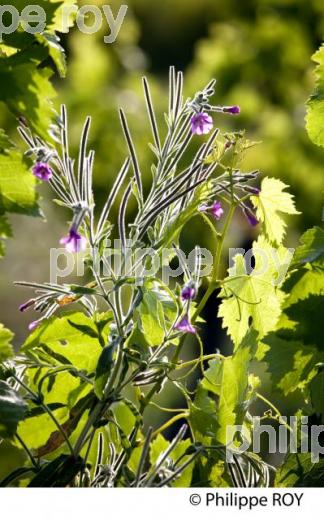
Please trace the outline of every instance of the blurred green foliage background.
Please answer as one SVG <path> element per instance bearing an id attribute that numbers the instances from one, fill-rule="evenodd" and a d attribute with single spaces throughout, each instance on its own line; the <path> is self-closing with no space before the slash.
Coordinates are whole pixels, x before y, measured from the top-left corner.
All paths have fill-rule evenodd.
<path id="1" fill-rule="evenodd" d="M 68 53 L 68 73 L 65 79 L 54 78 L 57 92 L 56 109 L 62 101 L 67 104 L 70 116 L 71 140 L 76 151 L 83 118 L 88 114 L 92 115 L 91 145 L 96 151 L 95 179 L 98 205 L 102 204 L 126 153 L 126 147 L 121 132 L 117 110 L 120 105 L 125 108 L 137 147 L 146 185 L 150 182 L 150 162 L 153 156 L 146 143 L 151 139 L 142 92 L 141 77 L 145 73 L 149 78 L 159 120 L 163 126 L 163 112 L 166 108 L 168 68 L 172 64 L 185 71 L 185 93 L 190 96 L 213 77 L 218 80 L 215 98 L 217 104 L 240 104 L 241 117 L 233 118 L 219 115 L 216 122 L 223 130 L 246 128 L 249 138 L 263 142 L 251 151 L 244 165 L 246 169 L 260 169 L 264 175 L 277 176 L 290 185 L 302 215 L 290 221 L 289 245 L 294 245 L 300 232 L 320 221 L 324 162 L 324 151 L 311 143 L 305 131 L 305 103 L 313 87 L 312 64 L 310 57 L 322 41 L 324 32 L 324 3 L 320 0 L 199 0 L 166 0 L 159 2 L 144 0 L 128 0 L 129 9 L 115 44 L 104 44 L 103 37 L 110 32 L 105 21 L 100 32 L 94 35 L 83 34 L 75 27 L 61 40 Z M 1 261 L 0 291 L 1 321 L 16 332 L 17 344 L 25 336 L 24 325 L 32 318 L 18 314 L 17 306 L 26 295 L 22 290 L 12 287 L 13 279 L 44 280 L 49 276 L 49 247 L 55 247 L 65 228 L 63 212 L 50 203 L 47 191 L 42 187 L 42 206 L 49 222 L 22 217 L 12 218 L 16 240 L 9 240 L 7 257 Z M 231 247 L 238 247 L 249 242 L 251 232 L 239 215 L 231 234 Z M 208 235 L 201 233 L 201 223 L 194 221 L 183 237 L 184 247 L 193 247 L 192 237 L 200 236 L 202 245 L 208 245 Z M 0 125 L 8 131 L 15 142 L 19 142 L 16 132 L 16 120 L 0 105 Z M 83 0 L 78 4 L 107 4 L 106 0 Z M 122 1 L 113 0 L 110 4 L 115 14 Z"/>
<path id="2" fill-rule="evenodd" d="M 117 112 L 119 105 L 125 108 L 136 144 L 146 187 L 150 181 L 150 166 L 152 154 L 147 145 L 151 138 L 142 92 L 141 77 L 145 73 L 149 78 L 159 122 L 163 125 L 167 100 L 168 68 L 173 65 L 185 72 L 185 92 L 190 97 L 213 77 L 217 79 L 215 104 L 240 104 L 241 117 L 232 118 L 219 115 L 216 124 L 225 130 L 246 128 L 249 138 L 263 143 L 251 150 L 244 165 L 245 169 L 260 169 L 263 175 L 278 177 L 291 186 L 301 215 L 291 220 L 288 235 L 288 245 L 295 246 L 301 232 L 321 220 L 324 159 L 324 150 L 312 144 L 305 131 L 305 103 L 313 88 L 313 65 L 310 58 L 323 40 L 324 28 L 324 0 L 188 0 L 127 0 L 129 9 L 116 42 L 106 45 L 102 39 L 109 31 L 106 22 L 97 35 L 82 34 L 76 27 L 61 39 L 68 55 L 68 71 L 66 79 L 55 77 L 54 82 L 58 95 L 55 102 L 56 108 L 63 102 L 67 105 L 70 117 L 71 140 L 76 153 L 83 118 L 89 114 L 93 117 L 90 145 L 96 150 L 95 183 L 98 206 L 101 205 L 126 154 Z M 49 247 L 56 247 L 66 228 L 62 211 L 50 202 L 50 192 L 41 185 L 42 205 L 47 221 L 20 216 L 11 218 L 16 238 L 8 241 L 6 257 L 1 261 L 0 280 L 1 322 L 15 332 L 17 347 L 27 334 L 26 325 L 33 317 L 18 313 L 18 306 L 29 294 L 13 286 L 13 280 L 46 281 L 49 277 Z M 214 301 L 206 311 L 209 325 L 206 343 L 214 349 L 221 348 L 225 341 L 216 319 L 217 305 Z M 238 247 L 248 244 L 253 236 L 243 218 L 238 215 L 232 230 L 229 246 Z M 183 246 L 191 250 L 199 236 L 201 245 L 208 245 L 208 235 L 197 218 L 183 234 Z M 20 145 L 16 130 L 16 120 L 0 102 L 0 127 L 5 128 L 13 140 Z M 110 4 L 115 14 L 123 1 L 83 0 L 79 4 Z M 14 462 L 13 455 L 5 460 L 8 467 L 2 469 L 6 474 Z M 2 443 L 1 450 L 9 449 Z"/>

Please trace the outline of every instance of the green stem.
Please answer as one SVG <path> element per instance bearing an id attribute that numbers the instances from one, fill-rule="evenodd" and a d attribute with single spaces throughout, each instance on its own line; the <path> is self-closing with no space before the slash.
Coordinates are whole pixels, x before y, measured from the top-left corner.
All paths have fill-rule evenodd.
<path id="1" fill-rule="evenodd" d="M 153 432 L 151 438 L 154 438 L 165 430 L 176 422 L 180 420 L 188 417 L 189 415 L 188 411 L 185 412 L 177 414 L 179 415 L 174 416 L 160 427 Z"/>
<path id="2" fill-rule="evenodd" d="M 276 414 L 276 416 L 275 417 L 271 417 L 277 419 L 279 423 L 283 425 L 292 433 L 294 433 L 293 430 L 287 422 L 282 419 L 282 416 L 278 408 L 264 396 L 258 393 L 256 393 L 257 397 L 270 407 Z"/>

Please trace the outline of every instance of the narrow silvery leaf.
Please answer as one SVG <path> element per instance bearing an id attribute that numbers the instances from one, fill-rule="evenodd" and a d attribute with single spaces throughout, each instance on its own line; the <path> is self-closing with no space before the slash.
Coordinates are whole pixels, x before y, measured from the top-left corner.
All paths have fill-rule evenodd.
<path id="1" fill-rule="evenodd" d="M 169 70 L 169 120 L 172 116 L 173 110 L 174 109 L 175 91 L 175 67 L 171 66 Z"/>
<path id="2" fill-rule="evenodd" d="M 123 198 L 121 202 L 118 220 L 119 233 L 122 244 L 123 250 L 127 249 L 126 248 L 126 239 L 125 220 L 127 205 L 132 189 L 131 182 L 126 189 Z"/>
<path id="3" fill-rule="evenodd" d="M 131 137 L 126 118 L 124 113 L 121 108 L 119 112 L 120 114 L 120 118 L 124 134 L 127 144 L 132 163 L 133 168 L 138 189 L 141 199 L 143 198 L 143 194 L 141 176 L 137 157 L 134 144 Z"/>
<path id="4" fill-rule="evenodd" d="M 79 192 L 83 200 L 85 197 L 85 181 L 84 177 L 85 173 L 86 153 L 89 133 L 91 122 L 91 118 L 87 117 L 81 136 L 79 152 L 78 173 L 78 180 Z"/>
<path id="5" fill-rule="evenodd" d="M 128 172 L 130 161 L 128 157 L 124 163 L 117 177 L 109 195 L 101 214 L 98 224 L 97 229 L 97 237 L 101 232 L 103 227 L 109 215 L 110 210 L 114 203 L 117 195 Z"/>
<path id="6" fill-rule="evenodd" d="M 149 86 L 146 78 L 144 76 L 143 80 L 143 84 L 146 102 L 148 114 L 149 116 L 151 126 L 154 139 L 155 145 L 159 152 L 160 152 L 161 148 L 160 139 L 154 111 L 152 102 L 150 92 Z"/>

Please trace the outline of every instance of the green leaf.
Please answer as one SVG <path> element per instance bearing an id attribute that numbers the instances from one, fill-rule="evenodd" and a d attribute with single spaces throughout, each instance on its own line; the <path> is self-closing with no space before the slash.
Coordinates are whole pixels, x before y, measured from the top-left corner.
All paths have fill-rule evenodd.
<path id="1" fill-rule="evenodd" d="M 61 78 L 66 77 L 66 72 L 67 68 L 66 57 L 64 48 L 59 44 L 60 40 L 58 36 L 54 33 L 45 32 L 36 36 L 39 41 L 48 48 L 49 55 L 52 59 Z"/>
<path id="2" fill-rule="evenodd" d="M 164 338 L 165 334 L 163 323 L 164 321 L 162 304 L 153 293 L 146 292 L 144 295 L 143 300 L 138 309 L 142 332 L 149 346 L 153 346 L 161 344 Z"/>
<path id="3" fill-rule="evenodd" d="M 324 416 L 324 372 L 322 371 L 316 375 L 313 379 L 310 384 L 310 394 L 311 398 L 312 406 L 316 414 L 320 415 L 322 421 Z"/>
<path id="4" fill-rule="evenodd" d="M 310 346 L 305 346 L 299 341 L 288 341 L 279 337 L 274 332 L 262 340 L 265 346 L 263 359 L 267 364 L 274 388 L 278 389 L 285 395 L 294 392 L 298 389 L 303 390 L 317 373 L 316 363 L 320 361 L 318 354 L 316 349 Z"/>
<path id="5" fill-rule="evenodd" d="M 161 344 L 164 339 L 167 329 L 173 324 L 177 310 L 175 299 L 168 289 L 161 283 L 147 281 L 143 289 L 143 297 L 141 302 L 136 311 L 139 323 L 139 329 L 149 346 L 153 346 Z"/>
<path id="6" fill-rule="evenodd" d="M 324 146 L 324 45 L 322 45 L 318 51 L 312 56 L 312 60 L 317 64 L 315 71 L 316 83 L 315 90 L 308 101 L 307 105 L 306 128 L 309 136 L 312 141 L 319 146 Z"/>
<path id="7" fill-rule="evenodd" d="M 46 30 L 61 32 L 67 32 L 72 25 L 75 18 L 75 11 L 71 10 L 66 18 L 66 20 L 63 18 L 64 10 L 70 6 L 77 5 L 77 0 L 38 0 L 37 4 L 45 11 L 46 15 Z M 26 7 L 30 5 L 30 2 L 27 0 L 15 0 L 15 7 L 21 12 Z"/>
<path id="8" fill-rule="evenodd" d="M 4 155 L 0 155 L 0 212 L 8 211 L 7 212 L 24 214 L 34 216 L 40 216 L 41 214 L 37 202 L 37 195 L 35 191 L 36 180 L 29 169 L 26 163 L 19 152 L 13 149 Z"/>
<path id="9" fill-rule="evenodd" d="M 227 329 L 236 347 L 243 339 L 252 325 L 261 338 L 276 327 L 281 311 L 280 306 L 284 295 L 278 286 L 288 260 L 287 250 L 281 246 L 279 249 L 274 249 L 265 241 L 263 237 L 259 237 L 258 241 L 253 243 L 253 254 L 255 258 L 255 269 L 248 275 L 243 255 L 234 256 L 234 266 L 229 269 L 229 275 L 224 281 L 221 296 L 223 300 L 220 306 L 218 316 L 223 318 L 223 327 Z M 274 261 L 275 253 L 280 268 L 276 266 Z"/>
<path id="10" fill-rule="evenodd" d="M 4 438 L 13 436 L 16 432 L 18 423 L 23 419 L 27 410 L 27 406 L 21 396 L 10 386 L 5 381 L 0 381 L 0 437 Z"/>
<path id="11" fill-rule="evenodd" d="M 22 346 L 22 350 L 26 352 L 37 348 L 41 350 L 41 345 L 43 344 L 50 348 L 54 353 L 64 356 L 76 369 L 85 371 L 89 373 L 95 372 L 98 360 L 102 350 L 100 343 L 96 326 L 92 319 L 80 312 L 76 312 L 67 314 L 61 318 L 53 317 L 43 323 L 30 335 Z"/>
<path id="12" fill-rule="evenodd" d="M 211 439 L 213 439 L 218 426 L 216 412 L 216 406 L 214 400 L 209 397 L 208 391 L 203 388 L 203 386 L 199 385 L 196 392 L 194 401 L 190 403 L 189 409 L 190 413 L 189 420 L 191 428 L 194 433 L 195 439 L 196 441 L 205 443 L 207 445 L 211 443 Z"/>
<path id="13" fill-rule="evenodd" d="M 276 487 L 323 487 L 324 479 L 324 463 L 322 460 L 317 463 L 311 460 L 311 453 L 289 453 L 285 459 L 283 464 L 278 468 L 276 475 L 275 484 Z"/>
<path id="14" fill-rule="evenodd" d="M 150 462 L 153 467 L 159 460 L 163 454 L 168 448 L 170 444 L 160 433 L 152 442 L 150 446 Z M 190 455 L 184 455 L 188 449 L 191 445 L 190 439 L 185 439 L 187 440 L 180 441 L 170 453 L 168 456 L 169 461 L 171 459 L 175 463 L 181 456 L 181 461 L 179 462 L 179 466 L 185 463 L 190 457 Z M 184 488 L 186 487 L 190 487 L 192 477 L 193 469 L 193 464 L 190 464 L 173 483 L 172 486 L 177 488 L 180 487 Z"/>
<path id="15" fill-rule="evenodd" d="M 115 350 L 116 344 L 115 343 L 103 348 L 101 355 L 100 355 L 96 369 L 95 382 L 95 392 L 98 398 L 102 400 L 104 393 L 104 389 L 107 383 L 109 375 L 111 371 L 113 364 L 113 355 Z"/>
<path id="16" fill-rule="evenodd" d="M 11 343 L 12 340 L 14 335 L 13 334 L 10 330 L 6 329 L 1 323 L 0 325 L 0 363 L 12 357 L 13 355 L 13 349 Z"/>
<path id="17" fill-rule="evenodd" d="M 261 191 L 259 195 L 251 197 L 252 202 L 257 211 L 256 212 L 258 219 L 263 223 L 264 233 L 270 243 L 281 244 L 284 238 L 286 231 L 286 224 L 281 215 L 282 214 L 299 214 L 295 207 L 294 201 L 292 195 L 283 191 L 288 187 L 288 186 L 278 179 L 265 177 L 261 184 Z"/>
<path id="18" fill-rule="evenodd" d="M 43 60 L 45 56 L 40 54 L 39 59 L 35 59 L 35 55 L 31 49 L 27 51 L 22 51 L 15 55 L 8 58 L 0 58 L 0 73 L 2 80 L 0 84 L 0 93 L 1 99 L 17 117 L 24 116 L 34 131 L 41 136 L 48 139 L 48 131 L 54 115 L 52 101 L 56 95 L 55 91 L 50 82 L 52 71 L 48 68 L 37 68 L 37 65 Z"/>
<path id="19" fill-rule="evenodd" d="M 9 149 L 13 147 L 13 145 L 6 134 L 4 130 L 0 128 L 0 152 L 4 152 L 4 151 Z"/>
<path id="20" fill-rule="evenodd" d="M 293 262 L 293 266 L 296 266 L 300 264 L 311 263 L 324 269 L 324 231 L 317 226 L 308 230 L 301 236 L 300 240 L 301 244 L 296 250 L 294 256 Z"/>
<path id="21" fill-rule="evenodd" d="M 215 432 L 215 437 L 216 441 L 224 445 L 228 443 L 227 432 L 227 427 L 231 425 L 242 425 L 249 403 L 250 395 L 248 373 L 249 375 L 249 366 L 257 347 L 256 340 L 257 333 L 252 330 L 246 336 L 235 353 L 231 356 L 215 361 L 211 362 L 210 367 L 204 374 L 204 377 L 201 383 L 202 387 L 218 396 L 217 417 L 217 428 Z"/>
<path id="22" fill-rule="evenodd" d="M 324 351 L 324 333 L 322 325 L 322 318 L 324 314 L 324 272 L 320 270 L 313 270 L 312 266 L 301 268 L 293 273 L 284 285 L 283 288 L 287 295 L 283 307 L 283 313 L 278 324 L 279 333 L 282 337 L 316 347 L 320 351 Z"/>
<path id="23" fill-rule="evenodd" d="M 84 460 L 80 457 L 75 457 L 64 455 L 62 454 L 48 464 L 43 467 L 31 481 L 27 487 L 65 487 L 72 483 L 77 474 L 84 468 Z"/>
<path id="24" fill-rule="evenodd" d="M 5 251 L 5 247 L 4 240 L 8 238 L 12 237 L 12 229 L 5 215 L 0 215 L 0 258 L 4 255 Z"/>

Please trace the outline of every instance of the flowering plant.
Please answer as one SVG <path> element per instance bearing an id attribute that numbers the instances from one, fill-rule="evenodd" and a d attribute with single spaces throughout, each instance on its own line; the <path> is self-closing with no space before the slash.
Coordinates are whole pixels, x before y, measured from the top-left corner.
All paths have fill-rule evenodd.
<path id="1" fill-rule="evenodd" d="M 69 254 L 82 254 L 90 279 L 78 284 L 60 283 L 16 282 L 22 286 L 34 289 L 35 296 L 20 306 L 22 313 L 32 307 L 41 314 L 30 326 L 31 333 L 16 356 L 11 352 L 7 330 L 0 351 L 0 436 L 25 451 L 24 463 L 4 479 L 2 486 L 20 482 L 31 487 L 78 486 L 82 487 L 245 486 L 267 486 L 275 481 L 284 486 L 284 470 L 277 471 L 251 449 L 241 450 L 242 441 L 253 437 L 252 407 L 259 401 L 267 407 L 262 418 L 269 418 L 290 429 L 277 408 L 260 393 L 260 381 L 253 363 L 264 362 L 275 383 L 285 394 L 295 390 L 293 361 L 295 354 L 309 348 L 302 317 L 294 310 L 302 277 L 312 278 L 319 262 L 322 233 L 318 227 L 306 233 L 293 259 L 292 252 L 283 245 L 286 229 L 282 214 L 297 214 L 292 197 L 279 179 L 266 178 L 256 187 L 259 171 L 246 172 L 241 169 L 241 158 L 254 144 L 247 139 L 244 132 L 222 133 L 217 126 L 216 113 L 239 115 L 239 106 L 222 107 L 211 104 L 215 88 L 214 80 L 190 99 L 183 100 L 183 75 L 171 68 L 165 138 L 158 125 L 147 79 L 142 80 L 153 141 L 151 147 L 154 157 L 150 190 L 144 194 L 140 165 L 125 113 L 120 109 L 120 120 L 128 151 L 101 213 L 97 213 L 92 186 L 95 153 L 87 147 L 91 120 L 87 118 L 82 132 L 77 167 L 69 151 L 67 111 L 63 105 L 56 127 L 50 130 L 56 144 L 48 144 L 22 123 L 19 131 L 35 161 L 30 173 L 53 189 L 57 203 L 70 211 L 71 217 L 67 233 L 59 242 Z M 203 309 L 217 289 L 222 300 L 218 314 L 233 343 L 233 354 L 225 357 L 217 349 L 211 354 L 205 355 L 201 334 Z M 233 217 L 240 212 L 249 226 L 260 226 L 260 235 L 253 245 L 249 258 L 241 252 L 233 256 L 227 276 L 222 277 L 221 264 Z M 201 216 L 215 241 L 209 273 L 203 268 L 203 250 L 196 245 L 189 263 L 180 250 L 180 232 L 194 216 Z M 159 398 L 166 385 L 174 386 L 184 405 L 180 408 L 160 405 Z M 163 273 L 175 256 L 179 259 L 182 275 L 171 284 L 166 283 Z M 148 408 L 157 408 L 169 418 L 154 427 L 145 419 Z M 285 377 L 279 378 L 272 357 L 287 345 L 284 361 Z M 321 358 L 315 355 L 304 370 L 309 372 L 308 383 L 317 377 L 316 364 Z M 112 208 L 121 195 L 117 225 L 109 220 Z M 188 359 L 190 338 L 199 348 L 199 355 Z M 190 164 L 182 164 L 185 153 L 196 145 Z M 128 209 L 131 202 L 136 203 L 136 217 L 130 221 Z M 151 271 L 152 257 L 160 259 L 159 270 Z M 196 374 L 194 390 L 189 389 L 190 376 Z M 163 434 L 174 426 L 170 442 Z M 117 265 L 110 260 L 114 255 L 118 257 Z M 292 464 L 288 452 L 286 464 Z"/>

